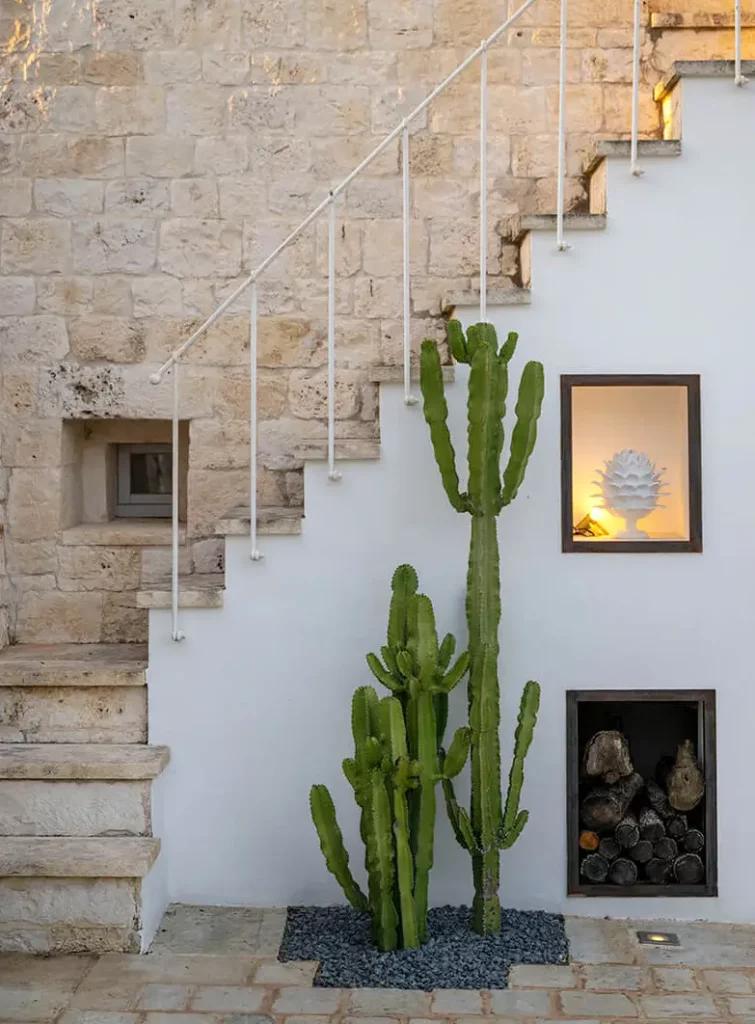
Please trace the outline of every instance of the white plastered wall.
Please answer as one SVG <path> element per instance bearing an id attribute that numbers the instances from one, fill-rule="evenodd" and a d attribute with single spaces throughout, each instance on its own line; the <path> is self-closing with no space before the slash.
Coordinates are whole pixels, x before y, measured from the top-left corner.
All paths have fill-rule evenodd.
<path id="1" fill-rule="evenodd" d="M 611 162 L 608 184 L 609 224 L 607 231 L 576 234 L 571 252 L 558 254 L 549 235 L 534 238 L 532 307 L 492 311 L 497 327 L 522 334 L 514 375 L 529 356 L 543 359 L 548 383 L 538 442 L 521 495 L 501 518 L 503 614 L 501 663 L 505 773 L 520 689 L 527 678 L 538 678 L 543 689 L 540 719 L 526 768 L 523 802 L 532 815 L 521 841 L 502 857 L 502 898 L 508 905 L 584 914 L 752 920 L 755 910 L 750 864 L 755 840 L 755 815 L 747 813 L 755 700 L 752 663 L 755 478 L 755 347 L 752 343 L 755 221 L 755 94 L 724 81 L 684 82 L 684 154 L 680 159 L 648 161 L 644 178 L 631 179 L 626 162 Z M 228 586 L 224 610 L 183 612 L 184 643 L 172 644 L 167 613 L 150 613 L 150 740 L 171 745 L 172 760 L 164 780 L 163 859 L 171 901 L 270 905 L 338 902 L 342 896 L 324 867 L 307 808 L 308 786 L 318 780 L 331 786 L 354 864 L 360 861 L 356 816 L 339 761 L 350 753 L 349 704 L 354 687 L 370 681 L 363 655 L 383 642 L 391 571 L 402 560 L 412 560 L 436 606 L 439 625 L 464 637 L 463 606 L 468 520 L 452 512 L 441 488 L 420 409 L 405 410 L 399 387 L 384 387 L 381 399 L 383 455 L 378 463 L 345 464 L 343 482 L 331 485 L 322 466 L 307 466 L 304 535 L 265 539 L 263 563 L 251 564 L 246 540 L 235 538 L 228 543 Z M 718 700 L 719 899 L 567 899 L 564 792 L 565 692 L 567 688 L 716 688 Z M 582 372 L 702 374 L 704 554 L 562 555 L 560 551 L 559 374 Z M 470 899 L 469 859 L 456 845 L 440 811 L 432 901 L 459 902 Z M 465 372 L 448 391 L 453 432 L 461 455 L 465 452 Z M 455 720 L 463 716 L 464 695 L 455 694 Z"/>

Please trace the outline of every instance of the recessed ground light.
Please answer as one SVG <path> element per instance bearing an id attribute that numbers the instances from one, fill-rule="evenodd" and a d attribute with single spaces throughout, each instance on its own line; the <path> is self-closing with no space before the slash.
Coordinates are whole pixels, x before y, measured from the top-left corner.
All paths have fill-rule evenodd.
<path id="1" fill-rule="evenodd" d="M 659 946 L 680 946 L 680 941 L 677 933 L 664 932 L 642 931 L 637 931 L 637 936 L 640 944 Z"/>

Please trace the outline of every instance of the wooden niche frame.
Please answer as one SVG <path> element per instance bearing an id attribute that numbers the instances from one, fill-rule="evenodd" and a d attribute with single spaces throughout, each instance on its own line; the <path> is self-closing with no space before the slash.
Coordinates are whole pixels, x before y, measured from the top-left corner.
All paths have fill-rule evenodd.
<path id="1" fill-rule="evenodd" d="M 561 487 L 562 552 L 569 553 L 611 554 L 633 552 L 702 552 L 702 492 L 700 376 L 695 374 L 563 374 L 561 378 Z M 575 387 L 685 387 L 687 391 L 688 486 L 689 538 L 685 540 L 667 540 L 653 539 L 633 541 L 619 540 L 600 542 L 580 541 L 574 538 L 572 476 L 572 392 Z"/>
<path id="2" fill-rule="evenodd" d="M 716 691 L 711 689 L 689 690 L 566 690 L 566 786 L 567 892 L 569 896 L 594 897 L 718 897 L 717 774 L 716 743 Z M 658 884 L 639 882 L 633 885 L 595 884 L 584 881 L 580 876 L 579 853 L 579 796 L 582 753 L 580 746 L 580 706 L 586 704 L 667 703 L 695 705 L 697 718 L 696 752 L 705 780 L 705 801 L 703 810 L 705 842 L 704 852 L 705 880 L 698 884 L 680 884 L 673 882 Z"/>

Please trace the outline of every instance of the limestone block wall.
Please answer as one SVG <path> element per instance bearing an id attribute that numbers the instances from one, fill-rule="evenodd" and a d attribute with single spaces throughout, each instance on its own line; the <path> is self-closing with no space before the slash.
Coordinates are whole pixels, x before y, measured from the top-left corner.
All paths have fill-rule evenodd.
<path id="1" fill-rule="evenodd" d="M 170 383 L 154 389 L 148 375 L 287 232 L 432 86 L 509 13 L 503 0 L 111 0 L 0 0 L 0 216 L 0 482 L 4 535 L 0 641 L 66 637 L 72 605 L 80 605 L 70 639 L 134 639 L 132 609 L 105 617 L 118 592 L 132 589 L 116 570 L 103 572 L 104 586 L 76 596 L 61 585 L 59 530 L 71 522 L 66 485 L 74 459 L 63 421 L 111 418 L 164 419 L 170 414 Z M 262 505 L 297 506 L 303 503 L 302 452 L 325 439 L 326 227 L 317 224 L 268 273 L 261 293 L 260 380 L 261 447 L 260 498 Z M 401 359 L 400 154 L 395 145 L 354 184 L 338 213 L 338 438 L 374 439 L 378 430 L 375 386 L 366 379 L 368 367 Z M 505 220 L 518 211 L 552 212 L 555 208 L 558 6 L 555 0 L 540 0 L 490 55 L 490 205 L 489 272 L 496 288 L 514 285 L 516 249 L 506 241 Z M 472 69 L 416 124 L 411 145 L 414 339 L 441 333 L 444 297 L 473 287 L 477 263 L 478 85 Z M 192 351 L 182 375 L 183 417 L 189 422 L 188 531 L 196 539 L 211 535 L 216 520 L 248 498 L 248 322 L 243 302 Z M 575 210 L 585 205 L 582 159 L 597 137 L 626 135 L 630 125 L 632 0 L 570 0 L 567 198 Z M 662 130 L 650 87 L 676 57 L 732 56 L 730 29 L 644 29 L 641 132 L 658 136 Z M 704 0 L 657 0 L 659 10 L 693 13 Z M 755 56 L 754 32 L 748 31 L 745 54 Z"/>

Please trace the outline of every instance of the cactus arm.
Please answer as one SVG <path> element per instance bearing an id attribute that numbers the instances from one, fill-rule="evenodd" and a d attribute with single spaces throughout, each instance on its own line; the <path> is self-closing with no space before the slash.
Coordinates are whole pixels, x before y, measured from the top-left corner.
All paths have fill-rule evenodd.
<path id="1" fill-rule="evenodd" d="M 514 354 L 518 343 L 518 334 L 515 332 L 510 332 L 499 353 L 499 360 L 506 365 L 510 361 Z"/>
<path id="2" fill-rule="evenodd" d="M 524 762 L 532 741 L 540 703 L 540 687 L 535 681 L 529 681 L 525 686 L 521 699 L 514 743 L 514 750 L 509 777 L 507 796 L 503 820 L 504 846 L 513 845 L 527 822 L 527 812 L 519 812 L 519 804 L 524 777 Z M 508 835 L 514 835 L 509 843 Z"/>
<path id="3" fill-rule="evenodd" d="M 466 764 L 470 748 L 471 732 L 468 727 L 461 727 L 456 732 L 443 762 L 442 773 L 445 779 L 453 779 L 460 773 Z"/>
<path id="4" fill-rule="evenodd" d="M 466 673 L 469 667 L 469 656 L 468 652 L 463 652 L 449 671 L 440 681 L 437 685 L 440 690 L 445 693 L 450 693 L 460 681 Z"/>
<path id="5" fill-rule="evenodd" d="M 313 785 L 310 792 L 310 805 L 312 817 L 319 839 L 321 848 L 328 869 L 338 882 L 351 906 L 362 913 L 368 909 L 367 899 L 352 875 L 349 866 L 349 857 L 344 845 L 342 833 L 338 824 L 334 805 L 327 787 L 323 785 Z"/>
<path id="6" fill-rule="evenodd" d="M 394 675 L 400 675 L 397 664 L 396 653 L 391 647 L 385 645 L 381 647 L 381 654 L 386 667 Z"/>
<path id="7" fill-rule="evenodd" d="M 433 608 L 430 600 L 426 595 L 417 594 L 413 599 L 410 614 L 410 630 L 415 634 L 412 638 L 416 652 L 415 656 L 419 669 L 419 679 L 423 688 L 429 690 L 434 683 L 437 675 L 438 649 L 438 641 Z"/>
<path id="8" fill-rule="evenodd" d="M 480 341 L 473 357 L 469 380 L 468 405 L 468 447 L 469 477 L 468 488 L 473 514 L 496 515 L 500 490 L 500 457 L 503 446 L 503 426 L 499 414 L 499 388 L 500 380 L 495 348 L 486 341 Z"/>
<path id="9" fill-rule="evenodd" d="M 448 816 L 457 841 L 461 847 L 470 852 L 475 852 L 477 848 L 469 817 L 467 813 L 458 803 L 452 781 L 444 776 L 442 780 L 442 784 Z"/>
<path id="10" fill-rule="evenodd" d="M 383 665 L 374 653 L 366 654 L 366 660 L 369 667 L 376 679 L 394 693 L 400 693 L 404 688 Z"/>
<path id="11" fill-rule="evenodd" d="M 390 803 L 385 780 L 381 771 L 375 769 L 370 774 L 370 801 L 369 826 L 367 836 L 367 852 L 370 904 L 373 916 L 373 938 L 382 951 L 396 950 L 398 941 L 398 916 L 393 900 L 395 876 L 395 865 L 391 813 Z"/>
<path id="12" fill-rule="evenodd" d="M 404 564 L 397 567 L 393 575 L 391 584 L 392 590 L 392 596 L 390 605 L 387 638 L 388 646 L 395 650 L 406 647 L 407 637 L 407 608 L 409 600 L 417 591 L 418 587 L 417 573 L 411 565 Z"/>
<path id="13" fill-rule="evenodd" d="M 469 363 L 469 355 L 466 342 L 461 324 L 457 319 L 450 319 L 447 325 L 447 336 L 450 350 L 453 357 L 457 362 L 465 363 Z"/>
<path id="14" fill-rule="evenodd" d="M 499 844 L 501 849 L 508 849 L 513 846 L 520 836 L 529 818 L 529 812 L 526 810 L 522 810 L 517 817 L 513 828 L 507 831 L 502 828 Z"/>
<path id="15" fill-rule="evenodd" d="M 541 410 L 544 393 L 544 373 L 542 363 L 531 361 L 525 367 L 521 377 L 516 408 L 516 422 L 512 434 L 509 460 L 504 473 L 499 508 L 504 507 L 514 500 L 524 479 L 528 462 L 535 446 L 537 435 L 537 425 Z"/>
<path id="16" fill-rule="evenodd" d="M 429 692 L 423 690 L 417 700 L 418 756 L 420 771 L 419 806 L 417 814 L 417 831 L 415 847 L 415 882 L 414 895 L 418 933 L 421 943 L 427 940 L 427 922 L 429 877 L 433 862 L 433 854 L 436 807 L 435 788 L 439 773 L 435 716 L 433 698 Z"/>
<path id="17" fill-rule="evenodd" d="M 394 828 L 396 852 L 396 870 L 399 900 L 401 932 L 402 939 L 401 948 L 406 949 L 419 947 L 420 943 L 414 898 L 414 864 L 409 841 L 409 814 L 405 786 L 395 784 L 393 797 L 394 805 Z"/>
<path id="18" fill-rule="evenodd" d="M 439 353 L 435 342 L 427 340 L 422 343 L 420 361 L 420 384 L 423 397 L 423 406 L 425 419 L 430 429 L 431 440 L 444 489 L 453 508 L 459 512 L 467 511 L 467 503 L 464 495 L 460 493 L 458 475 L 455 464 L 455 455 L 447 422 L 448 416 L 448 406 L 445 398 L 442 372 Z"/>
<path id="19" fill-rule="evenodd" d="M 351 718 L 354 743 L 357 750 L 366 744 L 368 738 L 374 735 L 373 727 L 375 714 L 378 704 L 377 694 L 372 687 L 364 686 L 358 688 L 354 693 L 352 700 L 352 713 Z"/>
<path id="20" fill-rule="evenodd" d="M 451 634 L 446 634 L 441 642 L 438 655 L 438 667 L 441 672 L 445 672 L 452 658 L 456 648 L 456 638 Z"/>

